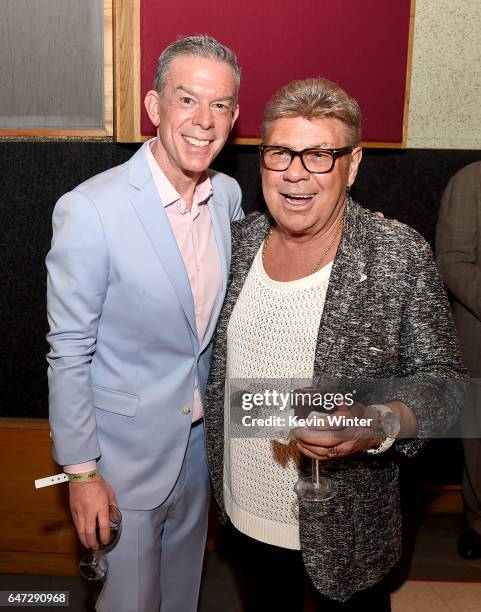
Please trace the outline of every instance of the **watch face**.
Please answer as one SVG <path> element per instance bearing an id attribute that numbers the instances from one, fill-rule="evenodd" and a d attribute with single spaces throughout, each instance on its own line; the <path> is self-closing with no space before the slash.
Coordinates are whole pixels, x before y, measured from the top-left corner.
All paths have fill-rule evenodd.
<path id="1" fill-rule="evenodd" d="M 400 419 L 398 413 L 394 411 L 390 410 L 383 415 L 382 420 L 382 427 L 386 436 L 388 437 L 395 438 L 399 434 L 400 428 Z"/>

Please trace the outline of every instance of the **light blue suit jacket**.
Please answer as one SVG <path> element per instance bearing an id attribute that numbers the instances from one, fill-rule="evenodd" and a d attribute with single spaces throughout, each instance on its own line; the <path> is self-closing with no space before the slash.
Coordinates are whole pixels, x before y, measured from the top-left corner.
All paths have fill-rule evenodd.
<path id="1" fill-rule="evenodd" d="M 192 407 L 195 376 L 203 397 L 209 368 L 212 336 L 224 297 L 230 260 L 230 223 L 242 216 L 240 188 L 235 180 L 220 173 L 209 171 L 213 189 L 208 205 L 219 252 L 223 279 L 222 289 L 202 343 L 198 341 L 192 295 L 188 278 L 180 253 L 145 157 L 142 147 L 129 161 L 90 179 L 62 197 L 54 209 L 52 246 L 47 258 L 48 280 L 48 314 L 50 326 L 48 363 L 50 419 L 55 460 L 62 465 L 78 463 L 100 456 L 98 466 L 106 479 L 115 489 L 121 507 L 146 510 L 161 504 L 172 489 L 180 470 L 189 436 L 192 414 L 184 408 Z"/>

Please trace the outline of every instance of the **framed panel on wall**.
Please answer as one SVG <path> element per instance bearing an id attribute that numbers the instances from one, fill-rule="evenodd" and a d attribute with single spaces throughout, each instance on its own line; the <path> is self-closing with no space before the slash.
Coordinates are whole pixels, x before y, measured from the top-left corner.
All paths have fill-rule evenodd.
<path id="1" fill-rule="evenodd" d="M 2 0 L 2 17 L 0 21 L 0 49 L 2 60 L 0 67 L 0 136 L 68 136 L 107 137 L 113 135 L 113 42 L 112 19 L 113 0 Z"/>
<path id="2" fill-rule="evenodd" d="M 187 12 L 183 3 L 170 3 L 167 7 L 164 0 L 115 0 L 115 136 L 118 141 L 127 142 L 143 141 L 152 136 L 154 131 L 143 108 L 142 99 L 151 87 L 157 58 L 163 48 L 180 36 L 207 33 L 217 38 L 236 52 L 243 70 L 240 100 L 240 114 L 232 136 L 233 143 L 259 143 L 259 131 L 264 105 L 277 88 L 293 79 L 322 75 L 337 82 L 359 101 L 363 112 L 363 142 L 364 146 L 402 147 L 406 144 L 410 72 L 415 0 L 340 0 L 298 0 L 294 6 L 291 0 L 250 0 L 240 3 L 236 0 L 205 0 L 201 3 L 191 3 Z"/>

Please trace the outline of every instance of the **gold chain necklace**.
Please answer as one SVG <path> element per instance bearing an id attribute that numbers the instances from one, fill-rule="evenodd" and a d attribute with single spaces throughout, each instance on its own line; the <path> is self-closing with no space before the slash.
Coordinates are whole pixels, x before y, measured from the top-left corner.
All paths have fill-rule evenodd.
<path id="1" fill-rule="evenodd" d="M 335 231 L 327 247 L 323 252 L 317 264 L 311 270 L 308 275 L 312 275 L 320 269 L 323 262 L 328 253 L 332 247 L 335 241 L 341 230 L 343 218 L 342 217 L 338 223 Z M 271 227 L 264 241 L 262 249 L 262 258 L 263 264 L 265 261 L 266 253 L 269 242 L 274 229 L 274 227 Z"/>

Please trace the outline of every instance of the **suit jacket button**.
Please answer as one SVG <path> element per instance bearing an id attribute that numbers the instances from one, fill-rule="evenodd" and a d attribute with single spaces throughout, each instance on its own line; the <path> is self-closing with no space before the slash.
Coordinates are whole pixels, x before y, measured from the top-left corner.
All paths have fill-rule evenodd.
<path id="1" fill-rule="evenodd" d="M 184 406 L 182 409 L 182 413 L 186 415 L 190 413 L 191 412 L 191 408 L 188 406 Z"/>

